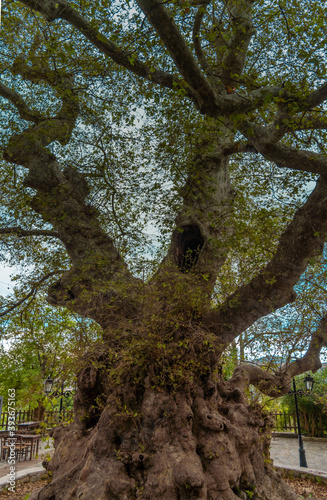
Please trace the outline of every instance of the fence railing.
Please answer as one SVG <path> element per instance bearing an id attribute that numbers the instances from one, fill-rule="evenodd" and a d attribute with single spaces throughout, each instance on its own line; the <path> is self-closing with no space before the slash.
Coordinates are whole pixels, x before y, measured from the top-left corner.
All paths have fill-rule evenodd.
<path id="1" fill-rule="evenodd" d="M 276 412 L 271 414 L 275 421 L 274 430 L 280 432 L 297 432 L 297 423 L 296 416 L 287 412 Z"/>
<path id="2" fill-rule="evenodd" d="M 42 420 L 48 428 L 56 425 L 61 422 L 65 422 L 69 421 L 73 419 L 73 410 L 64 409 L 60 412 L 60 410 L 46 411 Z M 15 423 L 17 424 L 32 421 L 35 419 L 35 410 L 20 410 L 15 412 Z M 0 420 L 0 430 L 7 430 L 8 426 L 9 412 L 2 412 Z"/>
<path id="3" fill-rule="evenodd" d="M 300 416 L 301 428 L 302 434 L 312 437 L 327 437 L 327 419 L 321 412 L 319 416 L 315 414 L 300 412 Z M 295 415 L 287 412 L 277 412 L 271 414 L 275 421 L 274 430 L 278 432 L 292 432 L 297 433 L 297 420 Z"/>

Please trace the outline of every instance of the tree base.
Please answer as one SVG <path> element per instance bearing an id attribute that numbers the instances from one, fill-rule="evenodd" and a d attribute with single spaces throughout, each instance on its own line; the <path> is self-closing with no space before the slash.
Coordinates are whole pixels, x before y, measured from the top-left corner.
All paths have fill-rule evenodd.
<path id="1" fill-rule="evenodd" d="M 96 423 L 90 421 L 90 414 L 68 426 L 56 428 L 53 433 L 56 451 L 48 467 L 54 480 L 33 496 L 31 500 L 61 500 L 65 499 L 100 500 L 104 499 L 117 500 L 189 500 L 193 499 L 230 500 L 246 499 L 269 500 L 294 500 L 298 498 L 294 492 L 273 469 L 269 455 L 269 418 L 248 404 L 239 389 L 228 394 L 216 385 L 207 383 L 202 387 L 193 385 L 192 389 L 173 393 L 148 387 L 140 395 L 129 386 L 112 392 Z M 85 403 L 86 385 L 90 391 L 96 380 L 90 376 L 82 388 L 81 378 L 74 409 L 80 410 Z M 76 414 L 81 418 L 81 411 Z"/>

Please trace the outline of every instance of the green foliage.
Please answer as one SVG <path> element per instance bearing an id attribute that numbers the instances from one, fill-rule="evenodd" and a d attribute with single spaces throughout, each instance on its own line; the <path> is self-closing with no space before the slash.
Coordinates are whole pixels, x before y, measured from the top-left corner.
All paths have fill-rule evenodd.
<path id="1" fill-rule="evenodd" d="M 224 352 L 222 362 L 223 376 L 225 380 L 228 380 L 232 375 L 239 361 L 238 359 L 238 355 L 236 342 L 235 342 L 230 345 L 228 349 Z"/>
<path id="2" fill-rule="evenodd" d="M 208 376 L 211 368 L 208 364 L 208 354 L 212 353 L 213 358 L 217 340 L 213 334 L 205 333 L 200 329 L 194 328 L 193 334 L 181 339 L 181 325 L 172 324 L 163 329 L 163 325 L 158 322 L 158 330 L 153 324 L 151 333 L 148 329 L 135 329 L 129 334 L 125 333 L 124 340 L 118 353 L 115 347 L 115 341 L 113 336 L 113 347 L 106 345 L 102 346 L 107 354 L 108 362 L 104 367 L 93 363 L 96 368 L 106 371 L 107 384 L 111 387 L 118 386 L 127 382 L 134 385 L 143 384 L 148 373 L 150 375 L 149 382 L 155 387 L 164 387 L 170 390 L 175 391 L 190 384 L 192 385 L 193 380 Z M 117 331 L 117 338 L 121 337 L 121 332 Z"/>
<path id="3" fill-rule="evenodd" d="M 90 322 L 84 322 L 65 311 L 56 311 L 40 299 L 30 304 L 21 314 L 15 314 L 1 326 L 1 354 L 2 362 L 0 368 L 0 394 L 4 395 L 4 403 L 6 404 L 8 389 L 15 389 L 16 408 L 20 409 L 35 408 L 41 403 L 48 408 L 57 408 L 59 402 L 58 398 L 47 399 L 44 394 L 44 380 L 49 377 L 54 380 L 53 390 L 59 390 L 63 382 L 67 386 L 72 384 L 78 367 L 78 360 L 83 352 L 97 340 L 98 330 L 95 326 L 91 327 Z"/>

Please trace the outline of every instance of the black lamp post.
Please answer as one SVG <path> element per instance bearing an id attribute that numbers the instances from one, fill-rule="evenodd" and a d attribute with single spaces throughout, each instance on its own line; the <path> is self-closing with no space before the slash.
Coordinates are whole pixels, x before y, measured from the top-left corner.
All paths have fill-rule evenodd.
<path id="1" fill-rule="evenodd" d="M 64 389 L 64 383 L 62 383 L 60 390 L 61 391 L 56 391 L 52 392 L 53 380 L 49 378 L 44 381 L 44 391 L 47 396 L 53 396 L 57 398 L 60 397 L 60 406 L 59 410 L 60 416 L 62 412 L 63 406 L 63 397 L 69 398 L 68 397 L 75 392 L 75 390 L 70 388 L 65 390 Z"/>
<path id="2" fill-rule="evenodd" d="M 305 392 L 311 392 L 313 388 L 314 381 L 313 377 L 307 375 L 304 380 L 306 385 L 306 391 L 300 390 L 297 391 L 296 388 L 295 380 L 293 377 L 293 390 L 289 390 L 289 394 L 294 395 L 295 399 L 295 403 L 297 422 L 298 431 L 299 445 L 299 455 L 300 467 L 308 468 L 303 443 L 301 431 L 299 414 L 298 407 L 297 396 L 301 396 L 305 394 Z"/>

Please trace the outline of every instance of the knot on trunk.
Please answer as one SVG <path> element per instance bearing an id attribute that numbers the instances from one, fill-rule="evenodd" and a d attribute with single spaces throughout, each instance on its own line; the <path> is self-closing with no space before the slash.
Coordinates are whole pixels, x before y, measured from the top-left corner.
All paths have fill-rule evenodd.
<path id="1" fill-rule="evenodd" d="M 225 421 L 224 417 L 220 415 L 217 411 L 211 410 L 206 406 L 205 400 L 196 401 L 196 415 L 201 428 L 216 432 L 222 432 L 225 428 Z"/>

